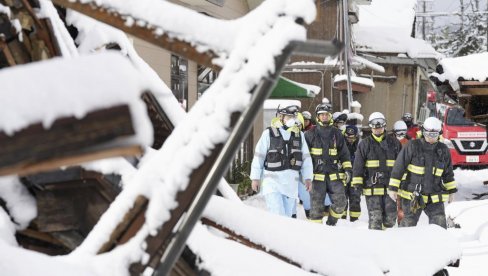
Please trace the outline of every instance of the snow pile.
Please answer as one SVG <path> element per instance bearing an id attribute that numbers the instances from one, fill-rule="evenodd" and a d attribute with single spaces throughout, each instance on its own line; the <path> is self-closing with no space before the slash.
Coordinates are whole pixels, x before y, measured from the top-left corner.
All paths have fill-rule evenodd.
<path id="1" fill-rule="evenodd" d="M 488 62 L 488 53 L 480 53 L 461 57 L 451 58 L 445 58 L 440 61 L 439 64 L 442 68 L 443 72 L 442 74 L 436 73 L 432 73 L 431 76 L 435 77 L 441 82 L 449 81 L 449 83 L 453 89 L 453 90 L 458 91 L 459 89 L 459 85 L 458 80 L 461 78 L 465 80 L 472 80 L 482 82 L 486 81 L 488 77 L 488 71 L 486 65 Z"/>
<path id="2" fill-rule="evenodd" d="M 150 82 L 133 67 L 127 59 L 116 53 L 106 53 L 71 59 L 64 59 L 58 58 L 43 62 L 16 66 L 0 72 L 0 81 L 2 85 L 0 95 L 3 99 L 0 103 L 0 130 L 10 135 L 32 124 L 41 123 L 47 130 L 57 118 L 73 116 L 77 118 L 82 118 L 91 111 L 127 104 L 130 108 L 137 141 L 143 144 L 148 145 L 152 143 L 152 126 L 147 114 L 145 105 L 140 96 L 146 90 L 155 91 L 160 90 L 156 87 L 150 86 Z M 45 76 L 55 76 L 57 80 L 54 80 Z"/>
<path id="3" fill-rule="evenodd" d="M 415 14 L 415 10 L 416 0 L 393 1 L 385 0 L 375 0 L 369 5 L 363 5 L 359 6 L 359 22 L 353 26 L 354 42 L 356 46 L 356 50 L 363 52 L 390 53 L 407 53 L 410 58 L 434 58 L 438 59 L 442 56 L 435 51 L 431 45 L 424 40 L 412 38 L 411 36 Z"/>
<path id="4" fill-rule="evenodd" d="M 382 275 L 387 272 L 391 275 L 432 275 L 446 265 L 460 258 L 461 254 L 460 245 L 453 236 L 439 226 L 434 225 L 404 228 L 396 228 L 385 231 L 377 231 L 357 229 L 349 227 L 332 227 L 301 220 L 295 220 L 275 215 L 265 211 L 240 204 L 235 204 L 222 198 L 214 197 L 207 206 L 204 212 L 204 216 L 232 230 L 237 234 L 245 236 L 253 242 L 296 262 L 305 269 L 314 271 L 324 275 Z M 295 233 L 291 239 L 289 233 Z M 221 260 L 223 266 L 226 260 Z M 204 263 L 207 259 L 201 258 Z"/>
<path id="5" fill-rule="evenodd" d="M 34 219 L 37 215 L 37 208 L 35 200 L 25 187 L 21 184 L 16 176 L 11 176 L 7 177 L 0 177 L 0 197 L 6 202 L 6 206 L 10 214 L 16 225 L 16 229 L 20 230 L 26 228 L 32 219 Z"/>

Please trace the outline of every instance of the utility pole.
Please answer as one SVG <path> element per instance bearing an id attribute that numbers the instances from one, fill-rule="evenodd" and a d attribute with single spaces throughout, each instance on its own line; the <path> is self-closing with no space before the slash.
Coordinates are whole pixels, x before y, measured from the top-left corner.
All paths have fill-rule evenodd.
<path id="1" fill-rule="evenodd" d="M 425 40 L 426 36 L 425 29 L 426 21 L 426 17 L 422 17 L 422 39 Z M 423 1 L 423 12 L 426 13 L 426 1 Z"/>
<path id="2" fill-rule="evenodd" d="M 352 98 L 352 92 L 351 75 L 350 60 L 349 56 L 350 44 L 350 34 L 349 30 L 348 9 L 348 0 L 343 0 L 343 19 L 344 41 L 345 45 L 344 50 L 344 67 L 346 72 L 345 72 L 347 76 L 347 93 L 348 105 L 348 109 L 351 113 L 352 110 L 351 107 L 353 99 Z M 341 94 L 341 98 L 342 100 L 342 96 Z"/>

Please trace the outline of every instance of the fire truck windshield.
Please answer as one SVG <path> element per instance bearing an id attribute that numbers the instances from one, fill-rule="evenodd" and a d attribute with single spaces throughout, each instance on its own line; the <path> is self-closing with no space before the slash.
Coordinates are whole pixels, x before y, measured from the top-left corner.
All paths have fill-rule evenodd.
<path id="1" fill-rule="evenodd" d="M 475 125 L 475 123 L 469 119 L 465 118 L 464 115 L 464 110 L 460 108 L 453 108 L 448 111 L 447 121 L 447 125 L 460 126 L 470 126 Z"/>

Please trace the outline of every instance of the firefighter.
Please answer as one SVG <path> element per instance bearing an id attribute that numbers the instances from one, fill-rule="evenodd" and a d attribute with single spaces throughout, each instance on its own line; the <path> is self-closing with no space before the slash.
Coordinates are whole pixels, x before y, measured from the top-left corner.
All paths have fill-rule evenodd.
<path id="1" fill-rule="evenodd" d="M 315 126 L 314 122 L 313 122 L 311 113 L 309 111 L 305 111 L 302 113 L 304 120 L 304 124 L 303 129 L 304 131 L 308 131 L 309 130 Z"/>
<path id="2" fill-rule="evenodd" d="M 356 221 L 359 217 L 361 213 L 360 201 L 361 193 L 359 189 L 355 189 L 351 188 L 351 180 L 346 183 L 345 193 L 346 195 L 346 209 L 342 218 L 345 219 L 347 218 L 347 212 L 349 208 L 349 213 L 350 221 Z M 348 125 L 345 129 L 344 138 L 345 136 L 346 145 L 350 153 L 350 160 L 354 168 L 355 151 L 356 152 L 359 142 L 359 132 L 357 127 L 353 125 Z"/>
<path id="3" fill-rule="evenodd" d="M 253 190 L 257 192 L 261 188 L 260 193 L 264 195 L 267 207 L 271 212 L 286 216 L 291 217 L 298 195 L 299 171 L 303 178 L 306 189 L 310 190 L 312 185 L 313 169 L 309 151 L 306 143 L 303 134 L 296 125 L 296 118 L 298 110 L 298 106 L 288 106 L 284 108 L 278 108 L 277 113 L 281 126 L 276 122 L 265 130 L 259 140 L 256 146 L 255 153 L 251 166 L 251 172 L 250 177 L 252 181 L 251 185 Z"/>
<path id="4" fill-rule="evenodd" d="M 372 130 L 372 134 L 361 141 L 356 152 L 354 161 L 352 185 L 354 189 L 362 189 L 363 195 L 365 196 L 369 219 L 369 229 L 374 229 L 379 230 L 392 227 L 396 224 L 397 210 L 396 202 L 388 196 L 387 191 L 391 170 L 396 159 L 401 149 L 401 145 L 398 140 L 385 133 L 386 120 L 383 114 L 379 112 L 373 112 L 369 118 L 369 125 Z"/>
<path id="5" fill-rule="evenodd" d="M 398 120 L 400 121 L 395 122 L 394 127 L 393 125 L 392 135 L 399 140 L 403 147 L 411 138 L 407 133 L 408 128 L 407 127 L 407 126 L 403 120 Z"/>
<path id="6" fill-rule="evenodd" d="M 346 206 L 346 201 L 344 181 L 348 182 L 350 178 L 352 167 L 348 150 L 341 132 L 336 128 L 332 126 L 331 104 L 323 103 L 316 107 L 315 112 L 317 119 L 317 124 L 315 128 L 306 132 L 305 137 L 310 149 L 313 163 L 314 173 L 313 187 L 311 193 L 311 203 L 310 220 L 317 222 L 321 222 L 324 217 L 324 200 L 328 192 L 332 203 L 326 223 L 331 226 L 336 225 L 339 218 L 341 218 Z M 345 172 L 341 173 L 342 168 Z"/>
<path id="7" fill-rule="evenodd" d="M 417 137 L 417 131 L 419 131 L 419 128 L 417 124 L 414 124 L 412 114 L 407 112 L 403 114 L 402 119 L 405 123 L 407 126 L 407 135 L 412 139 L 416 139 Z"/>
<path id="8" fill-rule="evenodd" d="M 400 153 L 395 163 L 389 184 L 389 194 L 391 198 L 395 198 L 399 197 L 404 216 L 399 226 L 403 227 L 416 226 L 423 209 L 429 219 L 429 223 L 438 225 L 447 229 L 444 201 L 451 203 L 454 198 L 454 194 L 457 190 L 449 150 L 445 144 L 439 141 L 442 125 L 440 121 L 435 117 L 431 117 L 426 119 L 422 126 L 422 137 L 412 141 L 405 146 Z"/>
<path id="9" fill-rule="evenodd" d="M 348 120 L 347 114 L 340 112 L 336 112 L 334 113 L 333 114 L 333 125 L 337 128 L 338 128 L 343 134 L 345 129 L 347 118 Z"/>

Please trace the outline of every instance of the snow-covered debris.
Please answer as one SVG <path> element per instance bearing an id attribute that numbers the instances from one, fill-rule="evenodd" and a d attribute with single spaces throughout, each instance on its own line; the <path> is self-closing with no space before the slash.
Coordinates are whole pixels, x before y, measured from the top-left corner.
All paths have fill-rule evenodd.
<path id="1" fill-rule="evenodd" d="M 60 50 L 63 57 L 77 57 L 78 53 L 75 45 L 68 31 L 64 25 L 57 12 L 52 2 L 47 0 L 39 0 L 40 9 L 36 10 L 38 18 L 45 18 L 49 19 L 52 25 L 53 31 L 56 38 L 56 42 Z"/>
<path id="2" fill-rule="evenodd" d="M 204 212 L 205 217 L 235 232 L 266 248 L 298 263 L 305 269 L 314 271 L 324 275 L 383 275 L 387 272 L 391 275 L 432 275 L 448 264 L 455 261 L 461 257 L 461 249 L 457 240 L 444 229 L 436 225 L 389 229 L 385 231 L 375 231 L 341 227 L 332 227 L 300 220 L 293 220 L 258 209 L 235 203 L 215 196 L 207 206 Z M 294 233 L 290 238 L 290 233 Z"/>
<path id="3" fill-rule="evenodd" d="M 31 194 L 28 191 L 20 182 L 16 176 L 11 176 L 7 177 L 0 177 L 0 198 L 4 200 L 9 213 L 13 220 L 16 224 L 16 229 L 21 230 L 27 227 L 31 220 L 37 216 L 37 208 L 35 200 Z"/>
<path id="4" fill-rule="evenodd" d="M 61 117 L 71 117 L 81 118 L 91 111 L 107 108 L 123 104 L 128 104 L 130 108 L 137 141 L 145 145 L 150 145 L 153 139 L 152 126 L 147 114 L 145 105 L 141 98 L 141 94 L 147 90 L 152 91 L 158 91 L 159 87 L 153 87 L 150 82 L 133 67 L 128 59 L 117 53 L 106 53 L 71 59 L 64 59 L 58 58 L 43 62 L 16 66 L 0 72 L 0 82 L 2 86 L 0 94 L 3 99 L 0 103 L 0 130 L 10 135 L 34 123 L 42 123 L 47 130 L 55 120 Z"/>
<path id="5" fill-rule="evenodd" d="M 437 78 L 441 82 L 448 81 L 451 86 L 455 91 L 459 91 L 459 85 L 458 80 L 461 78 L 465 80 L 472 80 L 482 82 L 486 81 L 488 77 L 488 70 L 485 65 L 488 64 L 488 53 L 480 53 L 461 57 L 451 58 L 445 58 L 440 61 L 438 66 L 441 66 L 443 72 L 444 73 L 440 74 L 436 72 L 431 74 L 431 76 Z"/>
<path id="6" fill-rule="evenodd" d="M 171 209 L 176 207 L 175 197 L 178 191 L 183 190 L 187 187 L 191 172 L 201 164 L 215 146 L 226 141 L 229 134 L 230 116 L 235 112 L 242 112 L 247 106 L 251 97 L 250 91 L 263 77 L 274 71 L 274 57 L 280 54 L 288 43 L 293 40 L 304 40 L 306 35 L 305 27 L 296 24 L 296 17 L 304 18 L 309 24 L 315 15 L 315 7 L 313 1 L 271 0 L 263 3 L 260 7 L 241 19 L 240 23 L 247 27 L 241 30 L 235 40 L 235 44 L 218 78 L 189 112 L 185 119 L 179 123 L 159 151 L 142 165 L 132 179 L 133 184 L 128 185 L 116 199 L 80 247 L 72 255 L 79 256 L 95 254 L 130 207 L 138 195 L 143 195 L 150 199 L 145 224 L 138 234 L 129 242 L 117 248 L 118 254 L 114 253 L 118 260 L 137 261 L 142 258 L 141 245 L 145 237 L 156 232 L 163 223 L 169 219 Z M 164 18 L 166 13 L 176 12 L 172 8 L 158 11 L 158 18 Z M 166 29 L 172 26 L 172 22 L 167 21 Z M 183 13 L 177 16 L 188 21 Z M 150 9 L 157 10 L 159 3 Z M 175 17 L 169 13 L 167 17 Z"/>

